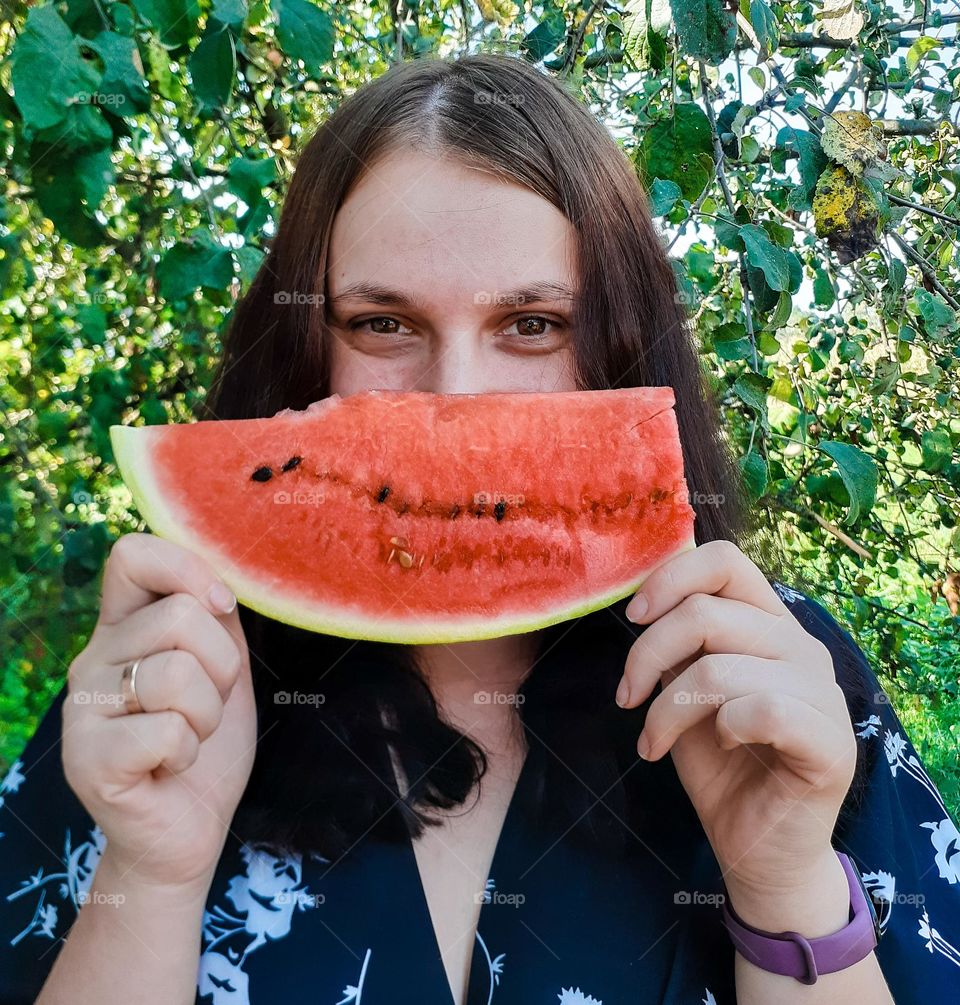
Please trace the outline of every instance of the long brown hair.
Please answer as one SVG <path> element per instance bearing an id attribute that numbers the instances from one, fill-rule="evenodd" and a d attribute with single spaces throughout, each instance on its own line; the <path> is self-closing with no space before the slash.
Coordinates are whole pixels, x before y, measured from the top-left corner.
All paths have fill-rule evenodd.
<path id="1" fill-rule="evenodd" d="M 659 384 L 673 387 L 698 542 L 741 539 L 744 512 L 734 471 L 721 439 L 717 409 L 709 397 L 674 275 L 634 168 L 606 129 L 556 80 L 518 58 L 486 54 L 450 59 L 422 59 L 398 65 L 348 98 L 305 145 L 289 188 L 275 239 L 247 294 L 238 302 L 225 341 L 223 358 L 202 419 L 266 417 L 285 407 L 302 408 L 330 393 L 325 277 L 335 213 L 365 172 L 398 149 L 418 149 L 451 158 L 530 189 L 559 209 L 575 228 L 579 286 L 572 326 L 576 385 L 583 390 Z M 402 824 L 415 835 L 428 817 L 421 809 L 454 806 L 467 798 L 486 767 L 481 747 L 444 722 L 406 647 L 350 642 L 300 632 L 244 609 L 244 623 L 255 664 L 263 739 L 239 820 L 250 835 L 336 856 L 369 828 L 396 837 Z M 621 821 L 628 817 L 619 780 L 631 758 L 646 708 L 622 711 L 611 700 L 635 631 L 622 615 L 625 602 L 546 631 L 535 665 L 522 686 L 521 714 L 529 741 L 543 744 L 585 783 L 580 796 L 561 778 L 540 780 L 582 830 L 601 836 L 603 810 Z M 271 701 L 269 691 L 321 682 L 326 696 L 321 729 L 316 712 Z M 399 756 L 412 789 L 394 808 L 386 785 L 371 781 L 371 774 L 389 780 L 381 753 L 388 742 Z M 591 792 L 609 794 L 592 810 Z"/>

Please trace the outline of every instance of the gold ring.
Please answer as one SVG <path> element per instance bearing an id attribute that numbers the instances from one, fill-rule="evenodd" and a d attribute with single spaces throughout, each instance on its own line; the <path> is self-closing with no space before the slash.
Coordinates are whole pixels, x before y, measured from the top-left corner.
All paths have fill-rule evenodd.
<path id="1" fill-rule="evenodd" d="M 137 671 L 142 662 L 142 658 L 125 667 L 121 676 L 121 688 L 124 700 L 124 711 L 129 714 L 144 711 L 137 697 L 135 680 Z"/>

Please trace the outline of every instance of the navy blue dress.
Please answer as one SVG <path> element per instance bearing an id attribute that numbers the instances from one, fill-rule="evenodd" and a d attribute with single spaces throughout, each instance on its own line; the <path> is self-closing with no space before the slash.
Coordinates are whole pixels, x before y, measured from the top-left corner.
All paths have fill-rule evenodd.
<path id="1" fill-rule="evenodd" d="M 531 744 L 505 820 L 489 873 L 473 950 L 467 1005 L 620 1005 L 735 1005 L 734 950 L 721 921 L 719 866 L 667 756 L 651 765 L 637 759 L 632 771 L 669 771 L 675 783 L 654 842 L 638 840 L 625 857 L 586 856 L 565 834 L 527 813 L 525 795 L 550 752 Z M 197 978 L 197 1005 L 453 1005 L 411 842 L 362 841 L 334 866 L 316 855 L 286 857 L 230 837 L 207 900 Z M 883 933 L 876 954 L 897 1005 L 953 1005 L 960 1002 L 960 835 L 861 651 L 822 606 L 779 584 L 777 590 L 803 626 L 829 646 L 835 662 L 853 659 L 872 698 L 865 716 L 852 724 L 868 766 L 865 794 L 853 813 L 841 817 L 833 838 L 835 849 L 852 854 L 878 907 Z M 60 758 L 59 735 L 63 689 L 0 788 L 0 1005 L 26 1005 L 36 998 L 93 878 L 106 839 L 65 783 Z"/>

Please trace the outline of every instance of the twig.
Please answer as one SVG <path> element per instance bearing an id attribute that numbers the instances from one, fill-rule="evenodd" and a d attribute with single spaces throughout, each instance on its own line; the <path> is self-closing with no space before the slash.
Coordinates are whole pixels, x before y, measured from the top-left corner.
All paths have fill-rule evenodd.
<path id="1" fill-rule="evenodd" d="M 580 25 L 564 58 L 563 65 L 559 73 L 559 77 L 565 77 L 575 64 L 581 46 L 590 22 L 599 7 L 603 5 L 604 0 L 593 0 Z"/>
<path id="2" fill-rule="evenodd" d="M 955 310 L 960 310 L 960 305 L 938 279 L 933 268 L 927 260 L 917 252 L 895 232 L 891 231 L 890 236 L 900 248 L 921 270 L 923 274 L 948 305 Z"/>
<path id="3" fill-rule="evenodd" d="M 955 226 L 960 225 L 960 220 L 940 212 L 924 205 L 888 193 L 887 197 L 890 202 L 907 207 L 935 218 Z"/>
<path id="4" fill-rule="evenodd" d="M 821 527 L 860 557 L 869 561 L 873 561 L 874 557 L 872 553 L 853 539 L 834 524 L 826 520 L 811 510 L 807 510 L 808 515 Z"/>
<path id="5" fill-rule="evenodd" d="M 717 127 L 716 116 L 710 98 L 704 61 L 699 59 L 700 86 L 713 139 L 714 157 L 717 175 L 731 219 L 735 221 L 736 207 L 723 169 L 724 155 Z M 752 347 L 754 372 L 758 370 L 759 364 L 750 300 L 751 293 L 744 252 L 738 252 L 745 326 Z"/>

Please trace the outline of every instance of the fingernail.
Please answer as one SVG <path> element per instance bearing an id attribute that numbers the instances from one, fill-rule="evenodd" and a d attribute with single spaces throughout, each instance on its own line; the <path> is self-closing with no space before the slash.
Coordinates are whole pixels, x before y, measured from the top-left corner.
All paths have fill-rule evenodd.
<path id="1" fill-rule="evenodd" d="M 649 760 L 650 746 L 649 739 L 642 731 L 637 743 L 638 755 L 645 760 Z"/>
<path id="2" fill-rule="evenodd" d="M 210 589 L 208 595 L 213 606 L 224 613 L 231 613 L 236 606 L 237 600 L 232 591 L 222 583 L 218 581 L 213 584 Z"/>
<path id="3" fill-rule="evenodd" d="M 626 617 L 630 620 L 636 622 L 645 615 L 649 605 L 646 597 L 642 594 L 637 594 L 630 602 L 625 611 Z"/>
<path id="4" fill-rule="evenodd" d="M 621 680 L 615 698 L 617 704 L 621 707 L 625 707 L 629 700 L 629 684 L 625 675 Z"/>

